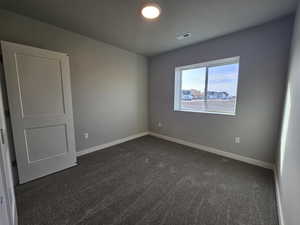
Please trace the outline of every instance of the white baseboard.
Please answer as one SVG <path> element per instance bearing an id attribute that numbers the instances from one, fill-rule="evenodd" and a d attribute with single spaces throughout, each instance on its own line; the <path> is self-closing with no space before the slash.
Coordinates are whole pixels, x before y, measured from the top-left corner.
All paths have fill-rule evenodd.
<path id="1" fill-rule="evenodd" d="M 132 140 L 140 137 L 145 136 L 149 134 L 149 132 L 142 132 L 144 133 L 140 133 L 123 138 L 107 143 L 101 145 L 95 146 L 82 150 L 78 151 L 77 154 L 78 157 L 83 155 L 87 154 L 100 150 L 116 145 Z"/>
<path id="2" fill-rule="evenodd" d="M 172 137 L 167 136 L 152 132 L 149 132 L 149 136 L 150 135 L 166 140 L 184 145 L 200 150 L 206 151 L 215 154 L 229 158 L 244 162 L 250 164 L 269 169 L 273 170 L 274 165 L 271 163 L 266 162 L 243 156 L 237 154 L 224 151 L 215 148 L 202 145 L 190 142 Z"/>
<path id="3" fill-rule="evenodd" d="M 100 150 L 116 145 L 135 139 L 144 136 L 149 135 L 157 137 L 166 140 L 191 147 L 196 149 L 205 151 L 233 159 L 244 162 L 261 167 L 273 170 L 275 166 L 271 163 L 258 160 L 248 157 L 243 156 L 233 153 L 228 152 L 211 147 L 194 143 L 190 142 L 180 139 L 152 132 L 144 132 L 137 134 L 133 135 L 123 138 L 107 143 L 100 145 L 91 147 L 77 152 L 77 156 L 81 156 L 87 154 Z"/>
<path id="4" fill-rule="evenodd" d="M 283 214 L 281 201 L 280 192 L 279 183 L 279 179 L 276 167 L 274 166 L 273 170 L 274 172 L 275 185 L 276 191 L 276 195 L 277 205 L 278 215 L 279 225 L 285 225 Z"/>

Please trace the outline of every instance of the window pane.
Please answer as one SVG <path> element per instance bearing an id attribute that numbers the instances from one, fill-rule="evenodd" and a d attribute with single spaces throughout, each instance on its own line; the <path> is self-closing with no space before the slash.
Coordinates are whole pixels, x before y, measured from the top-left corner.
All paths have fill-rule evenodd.
<path id="1" fill-rule="evenodd" d="M 230 113 L 235 114 L 235 107 L 237 91 L 238 73 L 239 64 L 229 64 L 227 65 L 217 66 L 213 67 L 209 67 L 208 72 L 208 76 L 207 99 L 207 106 L 206 111 L 211 112 L 219 112 Z"/>
<path id="2" fill-rule="evenodd" d="M 198 68 L 183 70 L 181 75 L 181 110 L 198 111 L 203 111 L 205 110 L 204 105 L 204 99 L 205 83 L 206 69 L 207 68 L 203 67 L 202 68 Z"/>

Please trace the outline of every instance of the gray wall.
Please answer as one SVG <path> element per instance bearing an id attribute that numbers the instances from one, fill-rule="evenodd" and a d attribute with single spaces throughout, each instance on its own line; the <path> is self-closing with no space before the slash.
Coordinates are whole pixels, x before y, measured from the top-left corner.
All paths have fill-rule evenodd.
<path id="1" fill-rule="evenodd" d="M 188 47 L 177 50 L 151 58 L 150 63 L 149 90 L 150 112 L 150 131 L 219 149 L 268 162 L 274 162 L 277 142 L 279 134 L 280 122 L 282 111 L 290 44 L 293 22 L 293 15 L 267 24 Z M 174 81 L 174 67 L 230 57 L 240 56 L 240 67 L 237 109 L 237 116 L 231 116 L 183 112 L 173 112 Z M 234 136 L 240 136 L 241 144 L 234 144 Z M 157 125 L 160 120 L 163 125 L 160 129 Z"/>
<path id="2" fill-rule="evenodd" d="M 300 62 L 300 5 L 299 5 L 296 19 L 292 45 L 289 72 L 289 78 L 288 78 L 284 113 L 281 136 L 277 161 L 277 173 L 279 181 L 279 189 L 282 206 L 284 222 L 285 225 L 300 225 Z"/>
<path id="3" fill-rule="evenodd" d="M 78 150 L 103 144 L 124 137 L 148 130 L 148 118 L 147 63 L 147 59 L 144 57 L 80 35 L 6 11 L 0 10 L 0 39 L 33 46 L 66 53 L 70 55 L 71 78 L 76 142 Z M 84 131 L 89 133 L 89 139 L 85 140 L 83 136 Z"/>

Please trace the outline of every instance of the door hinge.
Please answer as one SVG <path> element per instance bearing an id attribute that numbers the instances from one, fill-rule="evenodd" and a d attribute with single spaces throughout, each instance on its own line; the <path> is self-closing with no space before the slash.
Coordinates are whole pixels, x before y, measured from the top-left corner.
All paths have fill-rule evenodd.
<path id="1" fill-rule="evenodd" d="M 4 145 L 5 141 L 4 143 L 4 131 L 1 127 L 0 131 L 1 139 L 2 144 Z"/>
<path id="2" fill-rule="evenodd" d="M 2 196 L 0 196 L 0 203 L 1 207 L 4 202 L 4 197 Z"/>

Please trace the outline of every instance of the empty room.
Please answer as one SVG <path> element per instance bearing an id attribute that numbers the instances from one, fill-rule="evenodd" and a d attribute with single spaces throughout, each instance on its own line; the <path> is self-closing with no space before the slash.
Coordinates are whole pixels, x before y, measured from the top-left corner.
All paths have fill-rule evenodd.
<path id="1" fill-rule="evenodd" d="M 300 6 L 298 0 L 60 0 L 0 0 L 0 225 L 300 225 Z"/>

